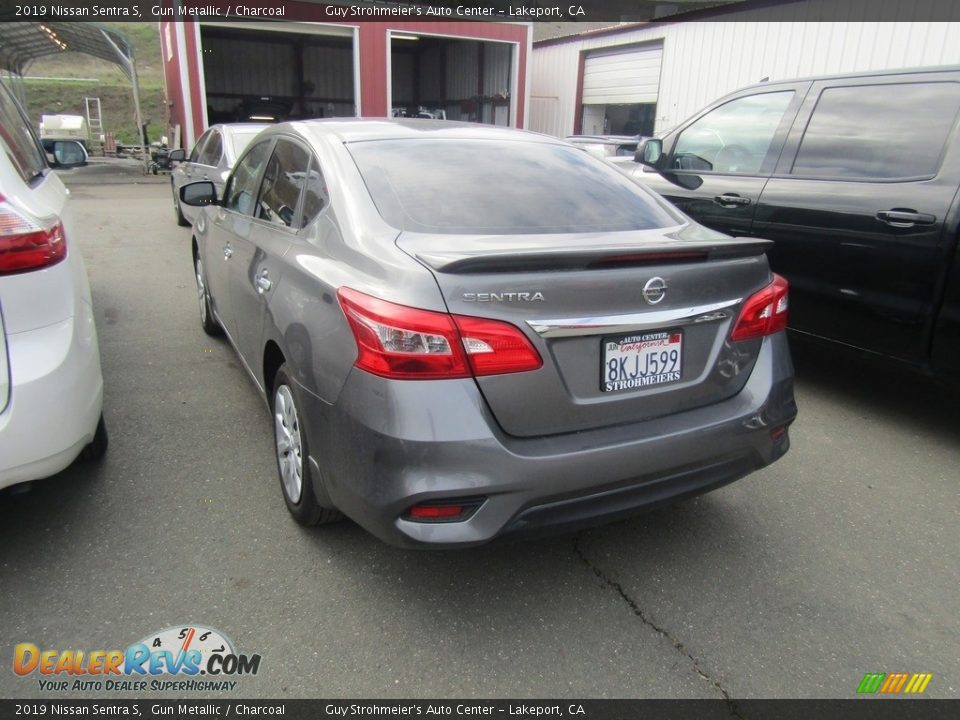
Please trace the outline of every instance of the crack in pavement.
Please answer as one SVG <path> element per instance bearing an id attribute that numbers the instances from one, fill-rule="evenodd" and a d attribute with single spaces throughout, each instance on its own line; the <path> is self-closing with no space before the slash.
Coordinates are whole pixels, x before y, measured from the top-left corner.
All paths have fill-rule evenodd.
<path id="1" fill-rule="evenodd" d="M 644 624 L 669 641 L 677 651 L 687 658 L 696 672 L 715 687 L 725 702 L 731 715 L 743 720 L 736 703 L 719 680 L 715 680 L 701 668 L 699 661 L 685 646 L 681 641 L 676 638 L 666 629 L 660 626 L 650 619 L 634 599 L 630 597 L 621 584 L 611 579 L 586 556 L 581 544 L 584 533 L 579 531 L 574 539 L 573 548 L 576 555 L 595 575 L 605 586 L 615 591 L 634 613 Z"/>

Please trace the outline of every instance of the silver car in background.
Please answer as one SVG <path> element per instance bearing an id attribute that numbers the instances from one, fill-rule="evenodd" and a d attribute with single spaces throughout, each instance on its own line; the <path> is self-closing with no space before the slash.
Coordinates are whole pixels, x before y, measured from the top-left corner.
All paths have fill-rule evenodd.
<path id="1" fill-rule="evenodd" d="M 203 133 L 194 145 L 188 157 L 183 149 L 170 151 L 169 159 L 178 163 L 171 173 L 171 183 L 175 215 L 178 225 L 187 227 L 193 223 L 198 210 L 189 206 L 182 206 L 179 200 L 179 188 L 188 183 L 203 180 L 212 181 L 221 194 L 227 178 L 234 165 L 249 143 L 258 133 L 269 125 L 260 123 L 215 124 Z"/>
<path id="2" fill-rule="evenodd" d="M 704 228 L 609 165 L 559 140 L 520 131 L 430 120 L 323 120 L 280 124 L 260 134 L 237 164 L 222 196 L 209 181 L 183 186 L 180 201 L 203 209 L 194 226 L 192 249 L 201 321 L 207 333 L 225 332 L 272 411 L 278 472 L 287 508 L 300 523 L 313 524 L 346 515 L 387 542 L 408 547 L 468 546 L 503 536 L 572 529 L 627 516 L 644 508 L 709 491 L 775 461 L 788 450 L 788 427 L 795 417 L 793 371 L 786 338 L 787 285 L 768 269 L 764 240 L 732 238 Z"/>

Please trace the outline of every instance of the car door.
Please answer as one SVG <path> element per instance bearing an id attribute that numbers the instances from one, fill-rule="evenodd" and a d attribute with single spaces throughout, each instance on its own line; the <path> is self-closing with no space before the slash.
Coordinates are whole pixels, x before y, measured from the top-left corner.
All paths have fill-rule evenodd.
<path id="1" fill-rule="evenodd" d="M 279 137 L 276 142 L 270 158 L 266 165 L 249 232 L 242 236 L 236 234 L 230 290 L 236 318 L 236 341 L 238 349 L 250 368 L 259 368 L 262 353 L 261 340 L 266 307 L 273 293 L 282 280 L 282 257 L 290 246 L 300 225 L 302 188 L 308 175 L 310 152 L 293 137 Z"/>
<path id="2" fill-rule="evenodd" d="M 638 164 L 633 172 L 634 178 L 658 192 L 700 223 L 730 235 L 749 235 L 757 203 L 767 179 L 775 164 L 787 132 L 799 106 L 808 82 L 759 90 L 721 101 L 664 139 L 665 157 L 658 171 Z"/>
<path id="3" fill-rule="evenodd" d="M 235 249 L 239 241 L 248 237 L 250 233 L 263 170 L 270 155 L 273 139 L 265 139 L 250 148 L 240 160 L 228 181 L 222 202 L 214 208 L 207 210 L 206 237 L 202 247 L 206 276 L 214 311 L 227 334 L 236 345 L 236 333 L 235 314 L 230 295 L 230 276 L 237 264 L 234 260 Z"/>
<path id="4" fill-rule="evenodd" d="M 764 189 L 754 223 L 754 233 L 776 242 L 769 255 L 773 269 L 786 276 L 791 284 L 791 328 L 898 358 L 919 361 L 927 356 L 929 325 L 938 297 L 937 280 L 949 259 L 944 257 L 943 223 L 960 183 L 960 149 L 953 141 L 960 102 L 960 85 L 954 76 L 925 74 L 829 80 L 815 82 L 774 173 Z"/>

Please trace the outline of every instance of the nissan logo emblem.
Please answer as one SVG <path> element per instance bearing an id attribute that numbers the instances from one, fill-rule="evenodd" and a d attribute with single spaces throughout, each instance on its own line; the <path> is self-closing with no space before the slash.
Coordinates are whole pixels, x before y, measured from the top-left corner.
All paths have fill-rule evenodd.
<path id="1" fill-rule="evenodd" d="M 649 304 L 653 305 L 657 304 L 663 300 L 666 293 L 667 285 L 664 279 L 660 277 L 653 277 L 644 285 L 642 293 L 644 300 Z"/>

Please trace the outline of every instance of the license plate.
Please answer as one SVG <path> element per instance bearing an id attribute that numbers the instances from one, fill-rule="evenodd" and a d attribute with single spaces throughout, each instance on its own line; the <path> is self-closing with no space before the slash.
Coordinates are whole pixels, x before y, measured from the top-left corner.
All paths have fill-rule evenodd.
<path id="1" fill-rule="evenodd" d="M 674 330 L 630 335 L 604 339 L 601 373 L 601 391 L 608 392 L 626 390 L 674 382 L 681 380 L 682 356 L 682 333 Z"/>

